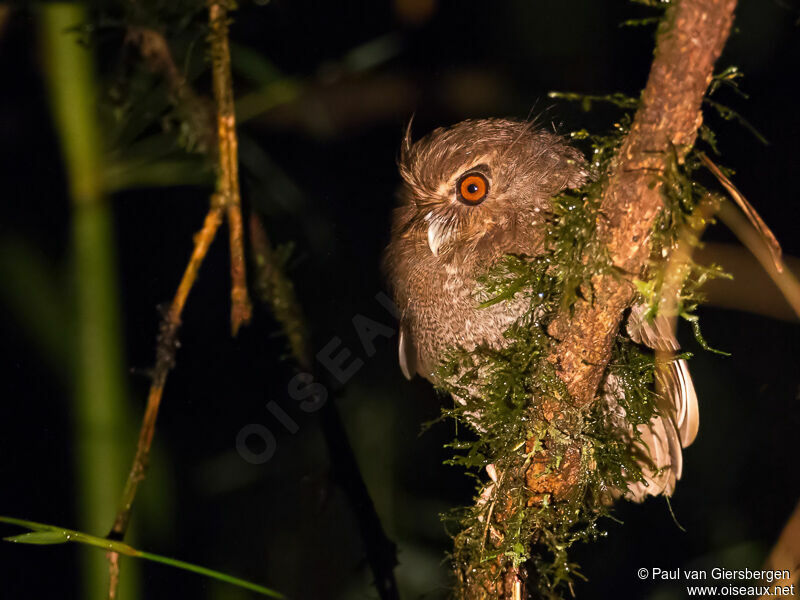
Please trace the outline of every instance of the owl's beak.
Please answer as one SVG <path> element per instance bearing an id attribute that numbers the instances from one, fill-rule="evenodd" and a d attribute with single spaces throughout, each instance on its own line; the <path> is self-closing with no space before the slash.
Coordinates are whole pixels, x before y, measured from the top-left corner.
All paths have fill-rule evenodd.
<path id="1" fill-rule="evenodd" d="M 427 238 L 429 247 L 434 256 L 438 256 L 439 250 L 450 238 L 453 232 L 453 227 L 450 220 L 434 216 L 431 211 L 425 218 L 428 223 Z"/>

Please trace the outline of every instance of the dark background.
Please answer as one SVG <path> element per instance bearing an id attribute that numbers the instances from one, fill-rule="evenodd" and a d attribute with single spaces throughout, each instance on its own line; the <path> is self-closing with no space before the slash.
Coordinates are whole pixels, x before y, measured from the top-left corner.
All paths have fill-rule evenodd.
<path id="1" fill-rule="evenodd" d="M 441 401 L 425 381 L 405 382 L 396 363 L 396 339 L 378 341 L 375 357 L 365 357 L 350 320 L 357 314 L 395 325 L 373 296 L 384 287 L 379 266 L 398 180 L 395 160 L 404 126 L 414 112 L 414 136 L 467 117 L 532 115 L 564 132 L 584 127 L 603 132 L 619 114 L 603 105 L 586 115 L 576 106 L 546 98 L 549 90 L 636 95 L 645 83 L 653 48 L 653 27 L 619 27 L 623 20 L 657 13 L 621 0 L 382 2 L 274 0 L 263 6 L 246 2 L 234 16 L 233 41 L 254 51 L 302 87 L 298 98 L 241 125 L 244 207 L 266 215 L 267 229 L 275 243 L 295 243 L 288 268 L 319 349 L 335 335 L 366 364 L 336 397 L 382 522 L 399 547 L 398 577 L 404 598 L 442 598 L 447 587 L 447 537 L 438 513 L 471 500 L 472 482 L 457 468 L 442 466 L 453 425 L 442 423 L 420 437 L 420 423 L 437 417 Z M 154 467 L 134 519 L 137 546 L 252 579 L 298 598 L 376 598 L 351 509 L 331 477 L 329 459 L 314 416 L 299 411 L 285 390 L 292 371 L 277 324 L 263 308 L 235 340 L 230 337 L 227 234 L 220 232 L 185 310 L 177 368 L 170 376 L 158 425 Z M 680 586 L 638 581 L 637 568 L 759 567 L 800 496 L 797 461 L 800 332 L 797 324 L 709 306 L 700 310 L 703 333 L 713 346 L 733 353 L 728 358 L 701 351 L 686 328 L 680 335 L 689 352 L 702 412 L 699 438 L 686 452 L 685 474 L 671 503 L 683 533 L 660 498 L 614 509 L 623 526 L 607 520 L 608 538 L 574 553 L 589 581 L 576 586 L 578 597 L 683 598 Z M 770 224 L 788 255 L 800 255 L 796 224 L 798 119 L 795 75 L 800 67 L 799 8 L 784 0 L 741 0 L 734 33 L 718 66 L 736 65 L 747 75 L 741 85 L 749 101 L 725 90 L 717 98 L 740 111 L 771 143 L 763 147 L 746 129 L 707 113 L 707 122 L 718 132 L 723 163 L 736 169 L 735 182 Z M 50 300 L 70 310 L 69 230 L 70 210 L 57 138 L 50 117 L 36 42 L 36 9 L 23 6 L 13 15 L 0 37 L 0 155 L 3 264 L 21 264 L 27 251 L 41 258 L 60 293 Z M 48 356 L 34 332 L 6 301 L 0 314 L 3 366 L 0 382 L 0 514 L 76 527 L 76 464 L 69 365 Z M 137 430 L 149 383 L 142 371 L 152 364 L 159 312 L 172 296 L 207 208 L 208 186 L 181 186 L 128 190 L 112 196 L 131 413 L 130 432 Z M 84 548 L 0 545 L 0 598 L 81 598 L 79 558 Z M 167 567 L 144 565 L 141 598 L 247 598 L 242 591 Z M 249 422 L 265 424 L 279 439 L 275 456 L 263 466 L 249 465 L 235 451 L 236 434 Z M 113 21 L 94 39 L 105 93 L 119 83 L 123 35 Z M 0 301 L 19 293 L 43 294 L 24 270 L 3 268 Z M 288 434 L 265 407 L 274 399 L 300 424 L 297 434 Z M 735 243 L 730 232 L 718 225 L 708 232 L 709 239 Z M 55 334 L 68 348 L 74 341 L 69 320 Z M 96 14 L 120 15 L 111 3 Z M 242 94 L 255 87 L 239 76 Z M 202 91 L 208 83 L 202 74 L 195 84 Z M 375 64 L 358 68 L 359 55 Z"/>

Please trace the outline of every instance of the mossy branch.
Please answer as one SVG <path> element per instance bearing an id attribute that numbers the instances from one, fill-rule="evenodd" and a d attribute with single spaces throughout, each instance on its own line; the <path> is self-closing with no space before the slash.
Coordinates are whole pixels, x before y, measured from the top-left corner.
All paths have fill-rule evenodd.
<path id="1" fill-rule="evenodd" d="M 661 176 L 665 171 L 674 150 L 680 163 L 692 147 L 702 120 L 701 105 L 707 88 L 712 79 L 713 67 L 730 32 L 736 0 L 681 0 L 670 7 L 660 26 L 655 56 L 648 81 L 630 131 L 625 139 L 609 174 L 597 221 L 597 235 L 607 249 L 610 261 L 618 270 L 632 277 L 640 276 L 647 264 L 650 252 L 649 242 L 654 223 L 663 205 Z M 559 342 L 553 357 L 572 397 L 584 406 L 592 401 L 610 355 L 613 339 L 619 327 L 623 312 L 633 300 L 635 290 L 628 279 L 605 274 L 592 280 L 595 302 L 577 301 L 572 314 L 565 312 L 552 324 L 551 333 Z"/>
<path id="2" fill-rule="evenodd" d="M 568 536 L 572 516 L 544 510 L 550 504 L 562 504 L 572 511 L 578 496 L 590 492 L 581 478 L 592 462 L 599 463 L 598 451 L 607 451 L 589 440 L 587 426 L 598 418 L 597 391 L 613 353 L 623 315 L 637 295 L 633 280 L 642 278 L 651 260 L 651 234 L 664 206 L 664 184 L 675 164 L 682 164 L 694 144 L 702 120 L 701 105 L 713 75 L 713 67 L 730 33 L 736 0 L 674 0 L 660 23 L 655 54 L 647 84 L 630 127 L 605 173 L 598 173 L 601 186 L 592 239 L 569 269 L 594 265 L 602 255 L 604 267 L 593 274 L 551 321 L 547 333 L 552 337 L 548 360 L 563 383 L 566 393 L 552 393 L 532 410 L 531 423 L 541 422 L 526 444 L 524 453 L 509 454 L 507 463 L 496 466 L 504 474 L 506 491 L 511 480 L 528 488 L 528 501 L 521 504 L 508 495 L 495 499 L 488 536 L 507 546 L 508 538 L 519 539 L 520 523 L 534 524 L 518 550 L 511 548 L 489 559 L 478 556 L 457 566 L 458 596 L 467 600 L 491 598 L 522 600 L 528 577 L 524 564 L 529 557 L 524 548 L 559 531 Z M 566 571 L 575 570 L 560 550 L 554 559 L 561 565 L 554 573 L 538 572 L 538 578 L 556 577 L 539 589 L 554 590 Z M 474 512 L 481 514 L 487 498 L 480 498 Z M 592 529 L 586 531 L 587 540 L 598 535 Z M 541 570 L 541 561 L 533 560 L 534 569 Z"/>

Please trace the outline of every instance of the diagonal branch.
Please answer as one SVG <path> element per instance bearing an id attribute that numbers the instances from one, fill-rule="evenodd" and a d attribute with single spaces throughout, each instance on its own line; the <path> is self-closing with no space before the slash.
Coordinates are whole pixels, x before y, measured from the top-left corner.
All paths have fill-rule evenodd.
<path id="1" fill-rule="evenodd" d="M 152 375 L 152 380 L 145 412 L 140 430 L 135 457 L 127 480 L 113 525 L 108 537 L 113 540 L 123 540 L 131 518 L 133 504 L 139 486 L 146 474 L 156 421 L 167 377 L 175 362 L 175 352 L 178 346 L 177 333 L 180 326 L 182 312 L 191 289 L 195 282 L 201 265 L 222 221 L 222 207 L 214 195 L 202 229 L 195 237 L 195 247 L 172 302 L 160 326 L 156 354 L 156 362 Z M 119 573 L 118 554 L 109 552 L 110 578 L 109 600 L 115 599 Z"/>
<path id="2" fill-rule="evenodd" d="M 635 290 L 629 279 L 643 275 L 650 253 L 650 237 L 657 217 L 663 206 L 661 178 L 674 151 L 681 162 L 692 147 L 702 120 L 701 103 L 712 77 L 714 64 L 721 53 L 731 29 L 736 0 L 681 0 L 670 7 L 660 25 L 655 54 L 647 84 L 631 128 L 618 153 L 604 190 L 597 223 L 597 234 L 607 250 L 610 263 L 627 277 L 609 273 L 593 278 L 593 302 L 579 300 L 572 313 L 563 313 L 551 324 L 550 333 L 559 340 L 552 358 L 574 402 L 585 408 L 593 401 L 611 353 L 612 344 L 626 310 L 634 299 Z M 555 474 L 547 486 L 555 498 L 563 497 L 577 482 L 578 469 L 570 469 Z"/>
<path id="3" fill-rule="evenodd" d="M 693 145 L 702 120 L 701 103 L 712 77 L 714 64 L 723 48 L 731 29 L 736 0 L 674 0 L 659 27 L 655 54 L 648 80 L 630 130 L 608 172 L 598 215 L 596 234 L 615 272 L 595 275 L 592 279 L 592 300 L 578 300 L 571 310 L 562 312 L 550 325 L 549 333 L 557 342 L 550 358 L 569 393 L 569 399 L 549 399 L 544 408 L 545 418 L 571 433 L 568 447 L 562 451 L 560 465 L 546 473 L 543 465 L 556 463 L 548 458 L 548 448 L 530 464 L 517 464 L 512 470 L 523 475 L 523 481 L 538 497 L 564 501 L 579 484 L 581 458 L 580 423 L 561 422 L 561 416 L 576 407 L 588 412 L 594 398 L 611 355 L 612 345 L 625 311 L 634 300 L 635 290 L 631 280 L 642 275 L 649 259 L 651 231 L 663 206 L 661 176 L 675 156 L 681 162 Z M 471 600 L 489 598 L 515 600 L 523 598 L 522 588 L 528 577 L 524 567 L 501 555 L 490 566 L 474 565 L 461 572 L 460 597 Z M 515 508 L 510 506 L 495 513 L 494 521 L 500 528 L 513 517 Z M 530 439 L 526 449 L 532 456 L 537 440 Z"/>
<path id="4" fill-rule="evenodd" d="M 792 596 L 800 581 L 800 502 L 788 520 L 775 545 L 771 551 L 764 566 L 764 570 L 781 571 L 789 572 L 789 577 L 770 582 L 772 591 L 779 587 L 787 591 L 791 585 L 792 591 Z M 764 594 L 758 600 L 766 600 L 778 597 L 774 594 Z"/>
<path id="5" fill-rule="evenodd" d="M 598 222 L 598 234 L 605 245 L 613 265 L 632 277 L 640 276 L 648 261 L 650 234 L 662 205 L 660 174 L 664 172 L 673 147 L 681 161 L 693 145 L 698 127 L 702 124 L 701 101 L 712 78 L 712 70 L 730 32 L 736 0 L 682 0 L 671 7 L 661 25 L 650 75 L 631 129 L 623 144 L 603 195 Z M 629 282 L 612 275 L 598 276 L 593 282 L 596 295 L 594 302 L 579 301 L 573 315 L 562 314 L 552 326 L 552 334 L 561 341 L 554 357 L 561 375 L 574 399 L 586 406 L 593 399 L 609 357 L 613 338 L 620 325 L 622 314 L 632 301 L 635 292 Z"/>

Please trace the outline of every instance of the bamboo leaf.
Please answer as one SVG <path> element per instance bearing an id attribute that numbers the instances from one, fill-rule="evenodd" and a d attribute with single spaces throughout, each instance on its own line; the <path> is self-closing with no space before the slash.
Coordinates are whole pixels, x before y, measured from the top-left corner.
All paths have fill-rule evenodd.
<path id="1" fill-rule="evenodd" d="M 13 536 L 5 537 L 4 540 L 10 542 L 37 545 L 48 545 L 66 543 L 69 539 L 65 532 L 51 531 L 36 531 Z"/>

